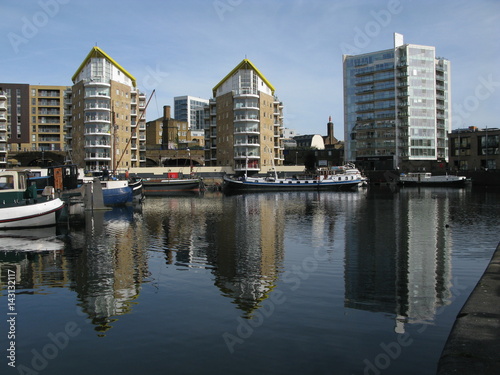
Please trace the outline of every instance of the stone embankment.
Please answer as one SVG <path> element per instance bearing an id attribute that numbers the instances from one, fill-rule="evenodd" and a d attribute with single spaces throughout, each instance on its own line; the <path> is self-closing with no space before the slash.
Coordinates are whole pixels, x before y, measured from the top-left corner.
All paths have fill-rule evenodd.
<path id="1" fill-rule="evenodd" d="M 500 373 L 500 242 L 487 268 L 458 315 L 441 356 L 438 367 L 438 375 L 462 374 L 495 375 Z"/>

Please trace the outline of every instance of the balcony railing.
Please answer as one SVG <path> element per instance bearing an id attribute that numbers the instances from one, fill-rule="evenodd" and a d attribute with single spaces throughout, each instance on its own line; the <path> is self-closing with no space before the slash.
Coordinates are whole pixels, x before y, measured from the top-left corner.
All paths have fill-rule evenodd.
<path id="1" fill-rule="evenodd" d="M 106 160 L 110 160 L 111 158 L 109 153 L 86 153 L 85 155 L 85 159 L 88 160 L 99 160 L 97 159 Z"/>

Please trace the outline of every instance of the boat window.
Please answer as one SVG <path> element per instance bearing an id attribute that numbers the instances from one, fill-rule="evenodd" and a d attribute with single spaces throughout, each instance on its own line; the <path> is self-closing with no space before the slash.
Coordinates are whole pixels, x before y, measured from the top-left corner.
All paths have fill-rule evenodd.
<path id="1" fill-rule="evenodd" d="M 13 176 L 0 176 L 0 190 L 13 189 L 14 187 Z"/>
<path id="2" fill-rule="evenodd" d="M 281 184 L 283 184 L 283 181 L 280 181 Z"/>
<path id="3" fill-rule="evenodd" d="M 293 183 L 291 182 L 293 181 L 288 181 L 289 184 Z"/>

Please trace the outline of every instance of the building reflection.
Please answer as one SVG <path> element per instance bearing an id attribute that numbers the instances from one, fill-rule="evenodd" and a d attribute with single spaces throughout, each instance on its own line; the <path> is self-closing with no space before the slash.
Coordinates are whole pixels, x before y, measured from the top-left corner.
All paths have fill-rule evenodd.
<path id="1" fill-rule="evenodd" d="M 225 296 L 232 298 L 234 302 L 244 313 L 244 318 L 251 318 L 253 313 L 268 296 L 275 286 L 283 259 L 284 247 L 284 235 L 283 206 L 276 195 L 255 194 L 232 196 L 236 209 L 227 210 L 220 221 L 214 229 L 215 237 L 213 243 L 217 248 L 218 257 L 216 263 L 217 270 L 215 284 Z"/>
<path id="2" fill-rule="evenodd" d="M 371 218 L 369 222 L 365 219 L 358 225 L 346 227 L 345 306 L 357 309 L 394 314 L 396 318 L 395 329 L 398 334 L 404 332 L 404 323 L 429 323 L 433 321 L 439 307 L 450 303 L 451 293 L 451 233 L 448 227 L 451 197 L 461 193 L 457 190 L 415 189 L 405 188 L 396 193 L 390 192 L 377 192 L 376 199 L 368 199 L 366 216 Z"/>
<path id="3" fill-rule="evenodd" d="M 236 306 L 243 311 L 245 317 L 251 317 L 252 313 L 269 294 L 274 287 L 283 257 L 283 218 L 282 206 L 273 195 L 243 195 L 220 199 L 194 200 L 173 197 L 166 199 L 146 199 L 144 220 L 149 231 L 150 249 L 160 249 L 165 252 L 166 264 L 178 267 L 212 269 L 215 284 L 227 298 L 231 298 Z"/>
<path id="4" fill-rule="evenodd" d="M 133 206 L 123 208 L 116 208 L 111 211 L 95 211 L 87 215 L 85 228 L 81 231 L 73 231 L 72 235 L 74 239 L 72 251 L 79 253 L 72 264 L 73 282 L 72 288 L 78 293 L 79 306 L 95 326 L 95 330 L 101 335 L 112 327 L 112 322 L 116 321 L 118 316 L 129 313 L 133 307 L 134 301 L 139 295 L 141 284 L 148 275 L 147 262 L 144 234 L 140 224 L 133 220 L 134 216 Z"/>

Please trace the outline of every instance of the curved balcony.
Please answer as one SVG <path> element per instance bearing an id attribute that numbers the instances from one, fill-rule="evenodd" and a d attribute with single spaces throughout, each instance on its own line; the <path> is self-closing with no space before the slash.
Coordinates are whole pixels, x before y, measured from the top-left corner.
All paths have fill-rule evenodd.
<path id="1" fill-rule="evenodd" d="M 247 114 L 245 115 L 235 115 L 234 118 L 234 122 L 247 121 L 255 122 L 259 122 L 259 115 Z"/>
<path id="2" fill-rule="evenodd" d="M 246 160 L 248 159 L 249 161 L 253 159 L 260 159 L 260 156 L 257 151 L 250 151 L 240 150 L 242 151 L 235 150 L 234 155 L 234 159 L 237 160 Z"/>
<path id="3" fill-rule="evenodd" d="M 104 152 L 86 152 L 84 160 L 87 161 L 111 161 L 111 157 L 110 153 Z"/>
<path id="4" fill-rule="evenodd" d="M 234 170 L 237 171 L 259 171 L 260 169 L 260 165 L 259 160 L 246 160 L 244 161 L 239 161 L 235 162 Z"/>
<path id="5" fill-rule="evenodd" d="M 84 84 L 85 93 L 84 96 L 86 98 L 91 98 L 91 97 L 104 99 L 110 99 L 110 87 L 111 85 L 109 83 L 99 82 L 92 81 Z"/>
<path id="6" fill-rule="evenodd" d="M 255 106 L 251 104 L 244 104 L 242 105 L 235 107 L 234 106 L 234 110 L 254 110 L 259 111 L 260 109 L 257 103 L 257 106 Z"/>
<path id="7" fill-rule="evenodd" d="M 245 146 L 253 146 L 260 147 L 260 143 L 252 141 L 248 140 L 250 141 L 244 141 L 236 142 L 234 143 L 234 147 Z"/>
<path id="8" fill-rule="evenodd" d="M 105 141 L 86 141 L 85 144 L 85 148 L 111 148 L 111 144 L 109 142 Z"/>
<path id="9" fill-rule="evenodd" d="M 100 122 L 110 123 L 111 121 L 109 114 L 108 116 L 90 115 L 86 115 L 84 121 L 85 123 Z"/>
<path id="10" fill-rule="evenodd" d="M 96 135 L 101 136 L 106 135 L 110 136 L 110 127 L 108 126 L 95 126 L 91 127 L 86 127 L 84 133 L 86 135 Z"/>
<path id="11" fill-rule="evenodd" d="M 250 97 L 255 98 L 259 98 L 259 95 L 258 90 L 254 89 L 241 89 L 239 90 L 234 90 L 233 93 L 234 93 L 233 96 L 235 99 L 238 98 Z"/>
<path id="12" fill-rule="evenodd" d="M 252 98 L 252 99 L 246 98 L 248 99 L 235 99 L 233 108 L 235 111 L 240 110 L 250 110 L 259 111 L 260 109 L 258 100 Z"/>
<path id="13" fill-rule="evenodd" d="M 233 134 L 237 135 L 238 134 L 252 134 L 257 135 L 261 133 L 258 130 L 258 128 L 241 128 L 239 129 L 235 129 Z"/>
<path id="14" fill-rule="evenodd" d="M 94 110 L 103 111 L 107 111 L 107 112 L 111 111 L 109 101 L 103 101 L 105 102 L 99 101 L 86 101 L 85 104 L 85 111 L 96 111 Z"/>

